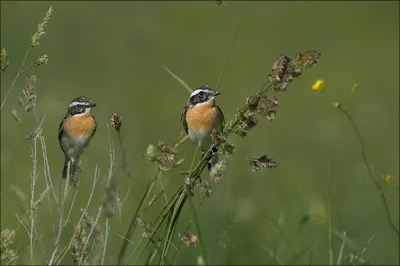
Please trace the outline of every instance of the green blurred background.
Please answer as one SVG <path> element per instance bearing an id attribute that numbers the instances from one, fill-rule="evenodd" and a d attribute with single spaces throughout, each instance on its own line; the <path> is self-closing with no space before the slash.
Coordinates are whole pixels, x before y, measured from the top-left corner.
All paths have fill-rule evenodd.
<path id="1" fill-rule="evenodd" d="M 77 222 L 80 208 L 84 206 L 89 195 L 95 164 L 99 162 L 102 182 L 106 178 L 109 159 L 109 139 L 107 129 L 113 111 L 123 116 L 123 135 L 132 177 L 121 176 L 121 193 L 123 198 L 132 184 L 132 191 L 124 205 L 122 219 L 113 218 L 106 263 L 114 263 L 122 241 L 118 234 L 123 236 L 148 181 L 155 173 L 154 166 L 142 157 L 148 144 L 163 141 L 173 143 L 181 133 L 180 115 L 188 97 L 188 92 L 161 67 L 165 65 L 194 88 L 204 84 L 215 86 L 234 34 L 239 16 L 245 11 L 242 23 L 220 86 L 222 93 L 218 102 L 228 120 L 233 118 L 235 110 L 244 105 L 244 100 L 262 85 L 279 53 L 292 54 L 313 48 L 323 53 L 320 62 L 293 83 L 288 92 L 276 94 L 280 101 L 275 122 L 264 121 L 244 140 L 234 136 L 229 140 L 237 146 L 237 153 L 228 159 L 228 172 L 222 184 L 213 186 L 213 196 L 204 202 L 198 213 L 210 264 L 277 264 L 263 247 L 282 247 L 281 258 L 286 264 L 291 258 L 290 248 L 281 236 L 277 241 L 277 229 L 267 218 L 280 219 L 282 228 L 297 250 L 317 245 L 313 258 L 313 264 L 328 264 L 328 233 L 326 224 L 310 224 L 297 233 L 297 227 L 304 214 L 326 214 L 328 197 L 328 179 L 330 175 L 333 227 L 347 234 L 361 249 L 374 233 L 374 237 L 363 258 L 375 264 L 399 264 L 399 238 L 390 228 L 379 194 L 371 180 L 362 159 L 360 145 L 350 124 L 332 103 L 337 100 L 347 105 L 352 85 L 358 83 L 360 87 L 353 99 L 352 108 L 354 119 L 365 141 L 368 158 L 376 175 L 392 174 L 398 184 L 399 168 L 399 2 L 225 2 L 219 6 L 212 2 L 51 2 L 5 2 L 1 1 L 1 44 L 9 53 L 10 65 L 1 80 L 1 97 L 5 96 L 24 56 L 32 35 L 49 7 L 53 5 L 54 11 L 39 47 L 32 50 L 28 63 L 44 53 L 49 55 L 48 65 L 30 69 L 21 76 L 15 85 L 1 113 L 1 227 L 15 228 L 19 224 L 14 214 L 18 213 L 20 204 L 10 186 L 19 187 L 28 197 L 30 187 L 29 174 L 32 170 L 31 143 L 24 137 L 34 126 L 33 116 L 29 115 L 19 124 L 12 119 L 11 108 L 19 108 L 16 99 L 24 85 L 24 77 L 37 74 L 38 112 L 41 118 L 46 113 L 44 129 L 53 183 L 58 186 L 63 163 L 63 156 L 57 140 L 57 130 L 70 99 L 82 95 L 89 96 L 99 105 L 93 112 L 98 122 L 97 134 L 82 159 L 84 172 L 72 221 Z M 162 178 L 169 196 L 184 182 L 178 171 L 189 168 L 195 146 L 187 140 L 179 149 L 179 155 L 187 160 L 177 169 Z M 50 220 L 57 217 L 49 215 L 47 201 L 38 211 L 38 230 L 49 254 L 53 238 Z M 278 161 L 281 167 L 253 173 L 245 158 L 259 156 L 266 153 Z M 383 184 L 394 223 L 399 224 L 399 190 Z M 174 263 L 194 265 L 201 249 L 184 247 L 179 252 Z M 21 228 L 17 235 L 16 247 L 23 263 L 28 263 L 28 238 Z M 104 194 L 99 185 L 89 213 L 94 216 Z M 184 231 L 192 215 L 187 205 L 177 231 Z M 165 203 L 162 197 L 144 218 L 152 220 Z M 325 92 L 313 92 L 310 87 L 316 79 L 325 79 Z M 37 195 L 44 189 L 42 162 L 40 157 Z M 334 235 L 333 244 L 335 259 L 342 241 Z M 71 234 L 72 222 L 63 237 L 63 245 Z M 308 254 L 295 263 L 308 263 Z M 40 263 L 41 251 L 38 244 L 36 258 Z M 353 251 L 349 245 L 345 247 L 346 254 Z M 132 239 L 137 243 L 140 233 Z"/>

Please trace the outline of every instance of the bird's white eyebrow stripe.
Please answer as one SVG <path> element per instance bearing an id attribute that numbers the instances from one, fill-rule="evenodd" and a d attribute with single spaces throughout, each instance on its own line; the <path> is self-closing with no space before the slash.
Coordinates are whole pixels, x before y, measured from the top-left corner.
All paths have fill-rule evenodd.
<path id="1" fill-rule="evenodd" d="M 190 96 L 191 97 L 195 95 L 196 95 L 202 91 L 209 93 L 213 92 L 212 91 L 205 89 L 198 89 L 194 91 L 193 92 Z"/>
<path id="2" fill-rule="evenodd" d="M 74 101 L 76 102 L 73 102 L 68 106 L 71 107 L 79 105 L 90 106 L 90 103 L 88 102 L 80 102 Z"/>

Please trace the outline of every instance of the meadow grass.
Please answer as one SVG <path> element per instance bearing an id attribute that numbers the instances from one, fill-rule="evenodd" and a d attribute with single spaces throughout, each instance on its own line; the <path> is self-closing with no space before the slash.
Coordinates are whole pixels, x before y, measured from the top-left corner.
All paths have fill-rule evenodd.
<path id="1" fill-rule="evenodd" d="M 292 57 L 281 53 L 273 64 L 272 69 L 267 78 L 259 89 L 254 89 L 253 94 L 246 98 L 242 107 L 238 108 L 233 119 L 225 123 L 222 132 L 212 131 L 214 143 L 201 159 L 196 148 L 191 160 L 190 170 L 178 172 L 172 171 L 179 167 L 185 158 L 180 158 L 178 149 L 188 138 L 183 132 L 174 144 L 170 145 L 162 141 L 154 145 L 150 144 L 144 154 L 144 158 L 155 164 L 156 173 L 148 179 L 148 184 L 135 209 L 126 213 L 132 216 L 129 226 L 124 226 L 125 236 L 120 235 L 121 247 L 118 254 L 108 254 L 108 242 L 112 229 L 110 219 L 121 219 L 124 200 L 120 196 L 121 175 L 131 176 L 125 147 L 122 136 L 123 129 L 123 119 L 117 114 L 113 114 L 107 127 L 109 135 L 109 161 L 107 178 L 103 187 L 104 195 L 100 203 L 94 199 L 95 190 L 100 190 L 100 166 L 96 165 L 89 195 L 85 206 L 77 206 L 76 202 L 79 192 L 79 179 L 76 187 L 70 186 L 70 175 L 65 181 L 61 180 L 57 190 L 53 184 L 46 146 L 45 133 L 42 126 L 45 121 L 45 114 L 40 119 L 37 108 L 36 76 L 27 77 L 26 84 L 18 99 L 21 111 L 13 108 L 12 113 L 17 122 L 21 122 L 23 117 L 35 120 L 36 127 L 25 137 L 30 141 L 32 164 L 29 182 L 25 185 L 30 191 L 28 208 L 25 209 L 22 217 L 14 213 L 20 224 L 16 229 L 1 228 L 1 264 L 9 265 L 22 263 L 20 258 L 27 256 L 30 264 L 62 265 L 71 261 L 76 265 L 133 264 L 173 264 L 177 254 L 183 244 L 194 248 L 199 247 L 196 261 L 198 265 L 216 264 L 209 257 L 203 236 L 209 232 L 203 230 L 198 212 L 204 200 L 213 200 L 211 187 L 204 177 L 208 174 L 204 170 L 216 149 L 221 156 L 227 157 L 235 155 L 235 146 L 228 141 L 234 136 L 239 136 L 245 142 L 250 132 L 256 129 L 261 120 L 272 121 L 277 117 L 275 109 L 279 104 L 277 96 L 268 96 L 273 92 L 279 93 L 287 91 L 290 85 L 309 68 L 317 64 L 321 54 L 313 50 L 298 53 Z M 357 265 L 369 263 L 362 258 L 375 235 L 371 236 L 363 248 L 347 236 L 346 230 L 336 228 L 332 214 L 334 204 L 331 200 L 331 169 L 328 165 L 328 190 L 327 215 L 313 214 L 304 217 L 299 223 L 299 231 L 310 223 L 326 223 L 328 238 L 328 252 L 327 265 Z M 290 264 L 297 264 L 306 257 L 309 264 L 313 264 L 313 257 L 320 243 L 300 249 L 296 248 L 281 226 L 280 222 L 270 217 L 266 217 L 276 228 L 276 246 L 272 248 L 260 243 L 260 247 L 281 265 Z M 392 181 L 392 177 L 378 178 L 371 168 L 362 136 L 350 112 L 351 105 L 346 109 L 338 102 L 333 104 L 350 123 L 360 143 L 361 156 L 371 178 L 382 200 L 382 205 L 393 233 L 399 235 L 398 229 L 392 220 L 385 194 L 382 186 Z M 4 105 L 12 94 L 15 83 L 27 69 L 47 64 L 49 58 L 44 54 L 27 65 L 27 61 L 32 51 L 37 48 L 44 35 L 53 11 L 51 6 L 38 27 L 38 31 L 32 35 L 30 45 L 16 74 L 1 104 L 1 112 L 5 112 Z M 53 243 L 42 243 L 42 233 L 37 230 L 36 222 L 41 208 L 49 209 Z M 247 154 L 250 167 L 255 171 L 278 167 L 278 163 L 265 154 L 261 155 Z M 245 14 L 241 13 L 239 20 L 216 83 L 215 88 L 219 89 Z M 166 195 L 162 177 L 168 173 L 184 177 L 182 184 L 173 195 Z M 20 254 L 15 249 L 15 232 L 24 229 L 29 240 L 28 255 Z M 227 161 L 223 159 L 209 171 L 210 181 L 218 185 L 226 173 Z M 181 214 L 188 203 L 192 217 L 185 230 L 177 233 L 178 223 L 182 223 Z M 146 219 L 147 210 L 156 206 L 155 202 L 165 200 L 164 206 L 156 210 L 156 218 L 151 221 Z M 190 93 L 194 90 L 180 77 L 165 66 L 165 70 Z M 6 72 L 9 61 L 6 50 L 2 48 L 1 59 L 2 72 Z M 290 256 L 284 258 L 280 255 L 283 245 L 277 240 L 284 239 L 290 250 Z M 42 192 L 36 190 L 39 177 L 43 177 L 45 188 Z M 78 220 L 71 219 L 71 212 L 79 207 L 81 215 Z M 131 240 L 138 229 L 142 231 L 139 241 Z M 119 153 L 113 143 L 113 133 L 115 133 L 119 147 Z M 94 215 L 89 215 L 90 206 L 95 206 L 97 211 Z M 340 243 L 340 248 L 336 250 L 333 243 L 336 238 Z M 151 199 L 158 181 L 161 188 Z M 73 225 L 72 234 L 66 233 L 66 227 Z M 42 156 L 43 166 L 38 166 L 38 156 Z M 197 195 L 200 200 L 197 206 L 195 201 Z M 351 98 L 356 93 L 351 88 Z M 40 249 L 42 256 L 37 256 Z"/>

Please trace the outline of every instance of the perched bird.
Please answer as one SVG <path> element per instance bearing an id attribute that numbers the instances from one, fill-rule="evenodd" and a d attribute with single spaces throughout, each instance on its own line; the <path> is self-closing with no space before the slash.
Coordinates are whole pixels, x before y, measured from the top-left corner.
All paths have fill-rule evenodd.
<path id="1" fill-rule="evenodd" d="M 202 152 L 202 157 L 208 151 L 213 142 L 211 135 L 212 130 L 215 129 L 221 132 L 224 121 L 224 116 L 220 108 L 215 105 L 215 97 L 222 93 L 215 90 L 208 85 L 204 85 L 195 90 L 190 96 L 189 100 L 182 113 L 181 120 L 183 126 L 190 139 L 199 147 Z M 216 149 L 213 149 L 214 155 L 208 164 L 208 171 L 218 160 L 218 155 Z"/>
<path id="2" fill-rule="evenodd" d="M 91 114 L 91 109 L 97 105 L 87 97 L 81 96 L 72 100 L 69 105 L 66 113 L 62 121 L 59 126 L 58 137 L 60 145 L 65 157 L 62 175 L 63 179 L 67 177 L 68 168 L 68 164 L 70 161 L 70 176 L 72 181 L 74 181 L 76 170 L 79 169 L 79 158 L 89 144 L 95 134 L 97 126 L 97 123 L 95 119 Z"/>

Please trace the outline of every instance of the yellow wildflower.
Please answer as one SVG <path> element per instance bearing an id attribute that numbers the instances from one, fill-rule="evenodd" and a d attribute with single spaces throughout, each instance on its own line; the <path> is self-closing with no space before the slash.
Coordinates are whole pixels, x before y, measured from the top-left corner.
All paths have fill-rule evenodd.
<path id="1" fill-rule="evenodd" d="M 387 175 L 382 175 L 382 178 L 388 183 L 390 183 L 393 179 L 392 175 L 386 174 Z"/>
<path id="2" fill-rule="evenodd" d="M 313 84 L 312 89 L 312 90 L 317 91 L 322 91 L 324 88 L 324 80 L 318 80 Z"/>

